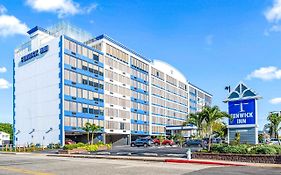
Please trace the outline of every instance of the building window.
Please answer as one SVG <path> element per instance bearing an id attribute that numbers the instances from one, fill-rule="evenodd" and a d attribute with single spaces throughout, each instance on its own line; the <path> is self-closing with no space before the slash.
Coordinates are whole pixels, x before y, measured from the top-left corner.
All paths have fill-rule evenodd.
<path id="1" fill-rule="evenodd" d="M 82 110 L 83 113 L 88 113 L 88 108 L 83 107 Z"/>

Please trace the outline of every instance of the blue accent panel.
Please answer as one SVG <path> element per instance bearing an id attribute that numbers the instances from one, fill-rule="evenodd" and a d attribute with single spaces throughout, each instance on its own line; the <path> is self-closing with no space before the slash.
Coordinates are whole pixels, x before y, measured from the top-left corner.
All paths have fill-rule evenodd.
<path id="1" fill-rule="evenodd" d="M 146 61 L 151 62 L 151 60 L 146 58 L 132 50 L 128 48 L 122 44 L 114 40 L 108 36 L 104 34 L 102 35 L 101 35 L 95 38 L 96 40 L 105 39 L 106 39 L 111 42 L 126 50 L 139 57 L 145 60 Z"/>
<path id="2" fill-rule="evenodd" d="M 140 72 L 145 73 L 143 74 L 148 74 L 148 72 L 144 70 L 143 70 L 140 68 L 133 65 L 131 65 L 131 68 Z"/>
<path id="3" fill-rule="evenodd" d="M 190 95 L 195 96 L 196 96 L 196 93 L 193 92 L 189 92 Z"/>
<path id="4" fill-rule="evenodd" d="M 97 115 L 93 114 L 85 113 L 76 112 L 74 113 L 70 111 L 66 111 L 65 109 L 64 114 L 65 112 L 65 116 L 76 117 L 82 118 L 95 119 L 100 120 L 104 120 L 104 116 L 99 114 Z"/>
<path id="5" fill-rule="evenodd" d="M 37 26 L 35 26 L 35 27 L 31 29 L 28 31 L 27 32 L 29 35 L 39 30 L 48 34 L 51 34 L 49 31 L 41 27 Z"/>
<path id="6" fill-rule="evenodd" d="M 195 107 L 190 106 L 190 108 L 196 111 L 198 109 Z"/>
<path id="7" fill-rule="evenodd" d="M 166 126 L 166 124 L 158 123 L 154 123 L 152 122 L 153 125 Z"/>
<path id="8" fill-rule="evenodd" d="M 153 113 L 152 111 L 152 115 L 161 116 L 161 117 L 165 117 L 165 115 L 161 114 Z"/>
<path id="9" fill-rule="evenodd" d="M 187 113 L 187 112 L 176 109 L 168 107 L 163 106 L 158 104 L 152 103 L 152 105 L 161 107 L 175 111 L 183 113 Z"/>
<path id="10" fill-rule="evenodd" d="M 139 124 L 148 125 L 149 123 L 150 122 L 139 120 L 137 120 L 131 119 L 131 123 L 134 124 Z"/>
<path id="11" fill-rule="evenodd" d="M 96 88 L 91 86 L 78 83 L 74 84 L 72 84 L 72 82 L 68 80 L 64 80 L 64 84 L 67 85 L 83 89 L 88 90 L 102 94 L 104 93 L 104 90 L 99 88 Z"/>
<path id="12" fill-rule="evenodd" d="M 80 59 L 87 62 L 98 66 L 103 68 L 104 67 L 103 63 L 100 62 L 89 58 L 84 56 L 77 53 L 74 53 L 67 49 L 64 49 L 65 54 L 69 55 L 76 58 Z"/>
<path id="13" fill-rule="evenodd" d="M 15 104 L 16 106 L 15 101 L 15 61 L 13 58 L 13 146 L 15 146 L 16 137 L 15 134 L 16 133 L 15 128 Z"/>
<path id="14" fill-rule="evenodd" d="M 65 38 L 73 42 L 75 42 L 75 43 L 87 48 L 88 49 L 89 49 L 100 54 L 104 55 L 104 53 L 99 50 L 96 49 L 84 44 L 69 37 L 65 35 L 64 36 Z"/>
<path id="15" fill-rule="evenodd" d="M 135 80 L 141 83 L 148 85 L 148 82 L 140 78 L 133 75 L 131 75 L 131 79 L 134 80 Z"/>
<path id="16" fill-rule="evenodd" d="M 60 50 L 59 55 L 60 61 L 59 65 L 60 71 L 59 75 L 60 81 L 59 85 L 60 93 L 59 95 L 60 101 L 59 107 L 60 111 L 59 117 L 60 121 L 59 130 L 60 128 L 60 133 L 59 138 L 61 146 L 62 145 L 64 145 L 63 140 L 64 135 L 62 134 L 64 133 L 63 130 L 64 129 L 63 126 L 64 126 L 63 121 L 63 116 L 64 118 L 63 113 L 63 70 L 64 72 L 63 67 L 63 38 L 61 35 L 59 43 Z"/>
<path id="17" fill-rule="evenodd" d="M 85 133 L 85 132 L 82 128 L 78 127 L 68 126 L 64 126 L 64 130 L 70 132 L 68 131 L 76 132 Z M 97 133 L 99 133 L 103 132 L 103 130 L 102 128 L 100 132 Z"/>
<path id="18" fill-rule="evenodd" d="M 196 100 L 190 99 L 189 101 L 196 104 L 197 103 Z"/>
<path id="19" fill-rule="evenodd" d="M 165 88 L 152 83 L 152 85 L 163 90 L 165 90 Z"/>
<path id="20" fill-rule="evenodd" d="M 131 90 L 134 91 L 148 95 L 148 92 L 142 89 L 141 89 L 131 86 Z"/>
<path id="21" fill-rule="evenodd" d="M 64 126 L 64 130 L 70 132 L 68 131 L 77 132 L 85 133 L 86 132 L 82 129 L 78 127 L 66 126 Z"/>
<path id="22" fill-rule="evenodd" d="M 152 134 L 160 135 L 163 134 L 167 134 L 165 132 L 159 133 L 161 132 L 152 132 Z"/>
<path id="23" fill-rule="evenodd" d="M 183 105 L 184 106 L 188 106 L 185 104 L 181 103 L 177 101 L 171 100 L 167 98 L 165 98 L 161 96 L 156 94 L 152 94 L 152 95 L 166 100 L 172 102 Z M 164 106 L 163 105 L 163 107 L 164 107 Z"/>
<path id="24" fill-rule="evenodd" d="M 131 97 L 131 101 L 143 104 L 148 104 L 146 105 L 150 104 L 146 101 L 139 99 L 137 99 L 133 97 Z"/>
<path id="25" fill-rule="evenodd" d="M 77 96 L 77 98 L 73 98 L 73 97 L 68 95 L 64 95 L 64 99 L 70 101 L 82 103 L 96 106 L 101 107 L 105 106 L 104 105 L 104 103 L 100 101 L 90 100 L 82 98 L 78 98 Z"/>
<path id="26" fill-rule="evenodd" d="M 152 115 L 164 117 L 175 119 L 184 121 L 186 119 L 179 118 L 172 116 L 166 116 L 161 114 L 153 113 L 152 114 Z"/>
<path id="27" fill-rule="evenodd" d="M 207 92 L 193 84 L 192 85 L 189 81 L 189 84 L 197 89 L 198 89 L 202 91 L 211 96 L 213 96 L 213 95 Z"/>
<path id="28" fill-rule="evenodd" d="M 148 135 L 148 132 L 146 131 L 133 131 L 132 129 L 131 134 L 134 135 Z"/>
<path id="29" fill-rule="evenodd" d="M 150 113 L 147 111 L 145 111 L 138 109 L 131 108 L 131 112 L 141 114 L 147 115 Z"/>
<path id="30" fill-rule="evenodd" d="M 65 69 L 69 70 L 70 71 L 80 73 L 80 74 L 88 76 L 99 80 L 104 80 L 104 77 L 100 75 L 89 72 L 78 68 L 74 69 L 72 69 L 70 65 L 66 64 L 64 64 Z"/>

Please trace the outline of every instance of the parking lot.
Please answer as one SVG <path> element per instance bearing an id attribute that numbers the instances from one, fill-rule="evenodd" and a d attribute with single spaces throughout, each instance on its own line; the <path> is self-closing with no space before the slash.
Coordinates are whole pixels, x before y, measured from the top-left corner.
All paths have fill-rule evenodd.
<path id="1" fill-rule="evenodd" d="M 190 148 L 192 152 L 197 151 L 203 148 L 199 147 L 184 147 L 182 148 L 176 145 L 170 146 L 161 146 L 141 147 L 132 147 L 128 145 L 123 145 L 125 146 L 113 146 L 111 150 L 107 151 L 103 151 L 95 153 L 96 154 L 101 154 L 120 155 L 126 155 L 143 156 L 147 156 L 170 157 L 186 157 L 186 153 L 188 149 L 189 148 Z"/>

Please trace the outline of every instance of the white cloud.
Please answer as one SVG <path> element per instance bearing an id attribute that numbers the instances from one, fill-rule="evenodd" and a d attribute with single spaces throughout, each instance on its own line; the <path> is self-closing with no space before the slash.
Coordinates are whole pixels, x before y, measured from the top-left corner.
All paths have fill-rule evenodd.
<path id="1" fill-rule="evenodd" d="M 0 37 L 3 36 L 3 37 L 15 35 L 15 34 L 19 34 L 26 35 L 26 33 L 28 30 L 28 29 L 27 25 L 23 23 L 17 18 L 15 16 L 9 15 L 6 14 L 7 10 L 4 6 L 0 4 Z"/>
<path id="2" fill-rule="evenodd" d="M 210 34 L 211 35 L 207 35 L 205 38 L 205 41 L 207 45 L 212 45 L 213 44 L 214 36 Z"/>
<path id="3" fill-rule="evenodd" d="M 97 4 L 95 3 L 90 4 L 88 7 L 85 7 L 85 12 L 89 14 L 90 13 L 97 8 Z"/>
<path id="4" fill-rule="evenodd" d="M 11 87 L 12 85 L 6 80 L 2 78 L 0 78 L 0 89 L 7 89 Z"/>
<path id="5" fill-rule="evenodd" d="M 50 12 L 58 14 L 58 18 L 62 18 L 68 15 L 85 14 L 91 13 L 91 11 L 96 9 L 97 5 L 96 3 L 93 3 L 87 6 L 88 7 L 81 8 L 79 3 L 77 3 L 72 0 L 26 0 L 27 4 L 28 5 L 35 10 L 39 12 Z"/>
<path id="6" fill-rule="evenodd" d="M 281 18 L 281 0 L 274 0 L 273 6 L 267 9 L 264 14 L 266 18 L 269 22 L 278 22 Z"/>
<path id="7" fill-rule="evenodd" d="M 256 70 L 255 70 L 248 75 L 247 78 L 248 79 L 256 78 L 259 79 L 266 80 L 281 79 L 281 69 L 277 69 L 279 68 L 272 66 L 268 66 L 270 67 L 262 67 Z"/>
<path id="8" fill-rule="evenodd" d="M 0 14 L 3 14 L 7 12 L 7 9 L 5 8 L 6 7 L 0 4 Z"/>
<path id="9" fill-rule="evenodd" d="M 278 98 L 274 98 L 269 101 L 271 104 L 281 104 L 281 97 L 276 97 Z"/>
<path id="10" fill-rule="evenodd" d="M 4 15 L 0 15 L 0 37 L 3 36 L 3 37 L 10 36 L 17 34 L 27 35 L 26 34 L 26 33 L 28 30 L 28 28 L 26 24 L 21 22 L 21 21 L 14 16 L 8 15 L 2 14 Z"/>
<path id="11" fill-rule="evenodd" d="M 4 73 L 7 72 L 7 71 L 6 67 L 0 67 L 0 73 Z"/>
<path id="12" fill-rule="evenodd" d="M 264 32 L 265 37 L 266 36 L 269 36 L 269 33 L 272 32 L 281 32 L 281 26 L 279 22 L 280 22 L 281 18 L 281 0 L 274 0 L 273 5 L 267 9 L 264 13 L 264 15 L 266 19 L 272 26 Z"/>

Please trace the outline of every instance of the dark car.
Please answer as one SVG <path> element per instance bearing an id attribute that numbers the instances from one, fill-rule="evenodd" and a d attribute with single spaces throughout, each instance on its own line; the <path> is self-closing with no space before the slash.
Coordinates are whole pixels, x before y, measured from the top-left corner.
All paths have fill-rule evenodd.
<path id="1" fill-rule="evenodd" d="M 203 141 L 199 139 L 195 139 L 193 140 L 187 140 L 184 144 L 184 146 L 197 146 L 202 147 L 203 143 Z"/>
<path id="2" fill-rule="evenodd" d="M 154 142 L 150 139 L 144 138 L 140 139 L 136 139 L 136 140 L 131 142 L 131 146 L 133 147 L 138 146 L 142 146 L 147 147 L 152 145 L 153 143 Z"/>

